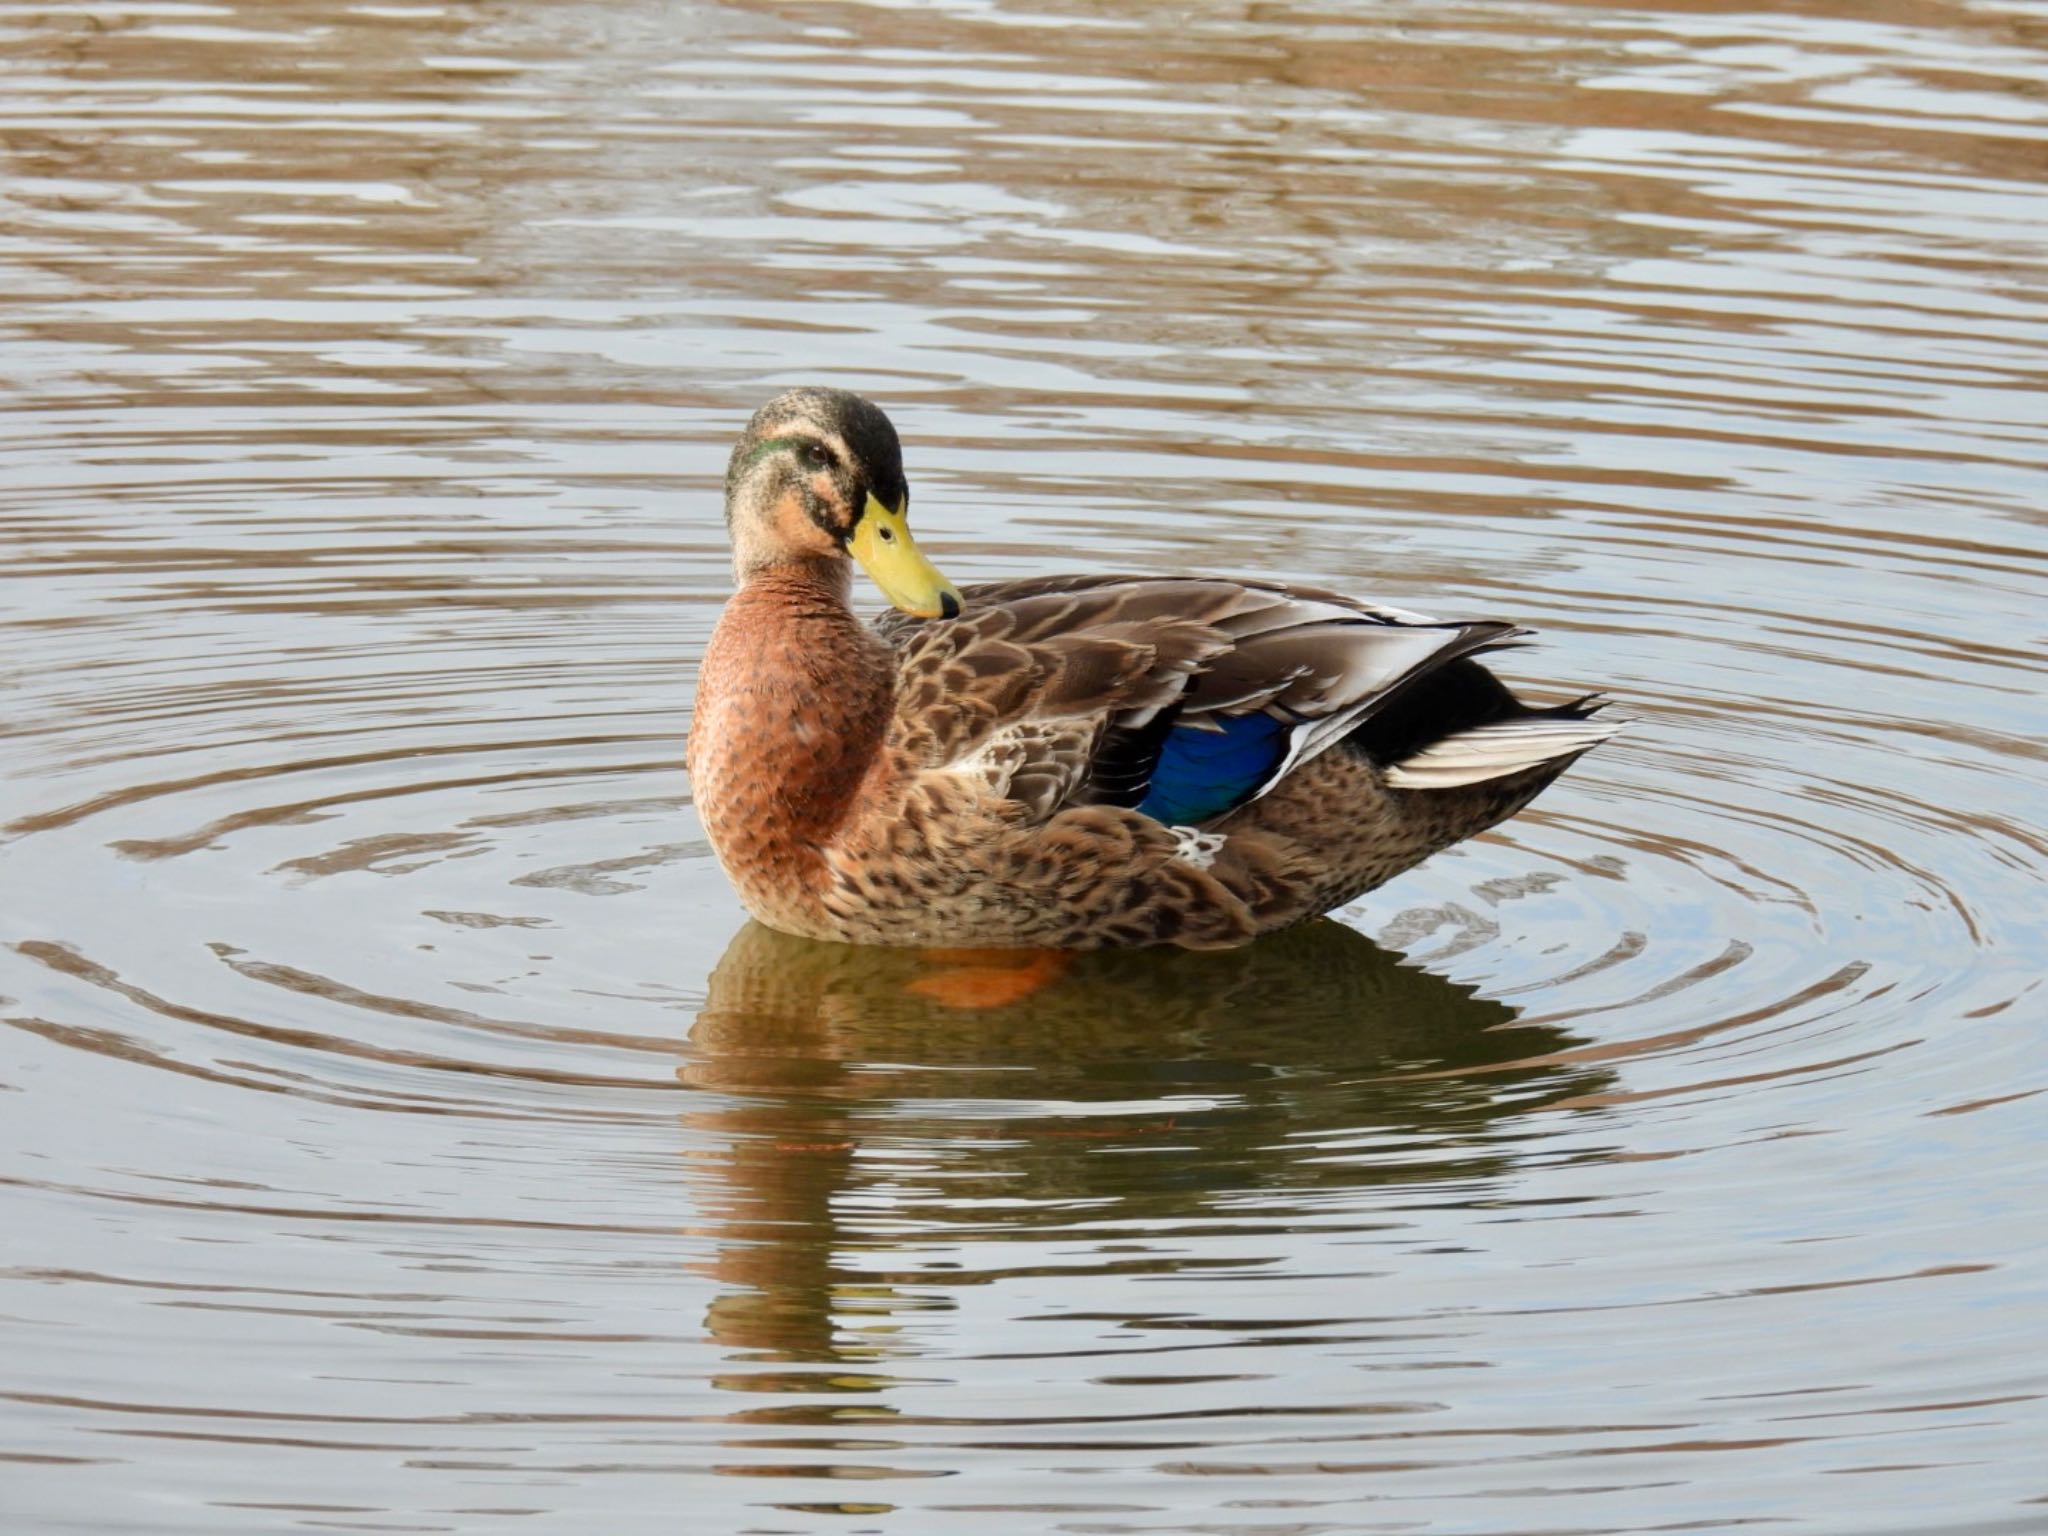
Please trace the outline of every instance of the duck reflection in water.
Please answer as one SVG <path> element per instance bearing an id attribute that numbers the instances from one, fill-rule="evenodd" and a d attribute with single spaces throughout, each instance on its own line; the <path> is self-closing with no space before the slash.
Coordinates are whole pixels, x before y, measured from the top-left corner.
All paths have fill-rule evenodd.
<path id="1" fill-rule="evenodd" d="M 686 1118 L 695 1142 L 714 1145 L 691 1163 L 717 1242 L 711 1332 L 736 1355 L 757 1360 L 850 1362 L 915 1351 L 902 1317 L 947 1306 L 945 1289 L 991 1279 L 960 1266 L 954 1243 L 1053 1242 L 1095 1245 L 1100 1273 L 1161 1267 L 1132 1246 L 1235 1220 L 1281 1230 L 1290 1212 L 1350 1190 L 1459 1181 L 1444 1199 L 1484 1199 L 1469 1187 L 1514 1165 L 1513 1118 L 1605 1086 L 1605 1074 L 1560 1059 L 1574 1038 L 1407 963 L 1346 926 L 1324 919 L 1228 951 L 924 951 L 816 943 L 750 924 L 735 937 L 713 973 L 678 1076 L 708 1095 Z"/>

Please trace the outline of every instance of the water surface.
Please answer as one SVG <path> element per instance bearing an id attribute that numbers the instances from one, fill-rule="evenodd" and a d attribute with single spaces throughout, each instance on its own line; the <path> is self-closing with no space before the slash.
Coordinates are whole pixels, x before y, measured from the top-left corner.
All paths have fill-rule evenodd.
<path id="1" fill-rule="evenodd" d="M 0 1512 L 21 1532 L 463 1531 L 1041 1533 L 2024 1532 L 2048 1528 L 2042 994 L 2048 313 L 2048 12 L 2027 3 L 1193 5 L 164 3 L 0 9 L 0 1095 Z M 747 926 L 700 838 L 680 764 L 697 655 L 729 586 L 717 493 L 726 450 L 752 407 L 791 382 L 868 390 L 904 430 L 921 538 L 956 581 L 1080 568 L 1271 573 L 1542 632 L 1507 668 L 1537 695 L 1609 688 L 1638 723 L 1515 820 L 1317 925 L 1240 953 L 1005 963 L 806 947 Z"/>

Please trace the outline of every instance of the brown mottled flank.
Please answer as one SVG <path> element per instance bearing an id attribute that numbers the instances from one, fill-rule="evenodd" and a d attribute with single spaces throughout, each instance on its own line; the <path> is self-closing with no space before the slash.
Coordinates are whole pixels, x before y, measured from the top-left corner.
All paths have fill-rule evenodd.
<path id="1" fill-rule="evenodd" d="M 887 417 L 858 397 L 816 389 L 782 397 L 759 413 L 734 453 L 727 497 L 741 587 L 722 615 L 704 659 L 689 750 L 695 797 L 710 840 L 748 910 L 769 926 L 804 936 L 862 943 L 1080 948 L 1157 944 L 1224 948 L 1327 911 L 1515 812 L 1610 728 L 1588 723 L 1591 701 L 1540 711 L 1521 705 L 1470 657 L 1516 635 L 1499 623 L 1443 624 L 1325 593 L 1258 582 L 1127 577 L 1053 577 L 967 589 L 959 617 L 922 621 L 893 613 L 871 628 L 853 616 L 845 545 L 870 499 L 900 510 L 902 474 Z M 1133 809 L 1158 746 L 1155 728 L 1262 709 L 1297 728 L 1305 744 L 1298 761 L 1260 797 L 1179 832 Z M 1393 787 L 1402 770 L 1430 788 Z"/>
<path id="2" fill-rule="evenodd" d="M 1215 829 L 1228 833 L 1219 874 L 1238 850 L 1269 845 L 1311 850 L 1306 874 L 1289 879 L 1271 905 L 1292 915 L 1261 925 L 1261 931 L 1329 911 L 1405 872 L 1426 858 L 1517 813 L 1568 766 L 1572 757 L 1553 761 L 1514 775 L 1448 791 L 1411 791 L 1386 788 L 1379 770 L 1365 757 L 1340 747 L 1301 765 L 1263 798 L 1217 821 Z M 1344 818 L 1333 825 L 1330 807 L 1344 806 Z"/>

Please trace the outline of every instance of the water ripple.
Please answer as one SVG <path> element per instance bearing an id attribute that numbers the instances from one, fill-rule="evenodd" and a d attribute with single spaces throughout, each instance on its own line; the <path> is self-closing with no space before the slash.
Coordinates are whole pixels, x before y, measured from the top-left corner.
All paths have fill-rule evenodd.
<path id="1" fill-rule="evenodd" d="M 1 424 L 0 1197 L 8 1205 L 0 1443 L 15 1524 L 144 1530 L 674 1528 L 678 1487 L 719 1530 L 1629 1530 L 1774 1522 L 1824 1532 L 2019 1530 L 2038 1501 L 2041 1118 L 2042 628 L 2048 366 L 2041 28 L 2025 6 L 1513 8 L 1493 3 L 1089 13 L 1008 6 L 255 6 L 174 2 L 0 14 L 0 351 L 17 406 Z M 1231 955 L 1000 957 L 833 950 L 746 928 L 695 824 L 680 763 L 695 661 L 729 581 L 717 489 L 735 427 L 775 387 L 823 377 L 877 394 L 903 428 L 924 538 L 960 581 L 1078 567 L 1267 572 L 1536 627 L 1514 680 L 1535 693 L 1611 689 L 1638 723 L 1522 816 L 1313 927 Z"/>

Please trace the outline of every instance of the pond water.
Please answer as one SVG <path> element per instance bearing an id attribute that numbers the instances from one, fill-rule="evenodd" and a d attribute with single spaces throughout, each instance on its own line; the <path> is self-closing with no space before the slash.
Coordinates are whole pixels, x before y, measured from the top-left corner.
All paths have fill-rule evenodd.
<path id="1" fill-rule="evenodd" d="M 2027 0 L 1189 5 L 111 0 L 0 8 L 0 1276 L 0 1523 L 11 1532 L 1577 1533 L 1762 1527 L 1847 1535 L 2048 1531 L 2048 1055 L 2043 1055 L 2048 448 L 2048 10 Z M 809 947 L 748 926 L 700 837 L 681 763 L 697 655 L 729 586 L 718 490 L 725 452 L 754 405 L 802 380 L 868 391 L 904 431 L 922 541 L 956 581 L 1084 568 L 1268 573 L 1541 631 L 1503 670 L 1539 697 L 1606 687 L 1636 723 L 1520 817 L 1314 926 L 1235 954 L 1103 954 L 1062 969 Z"/>

